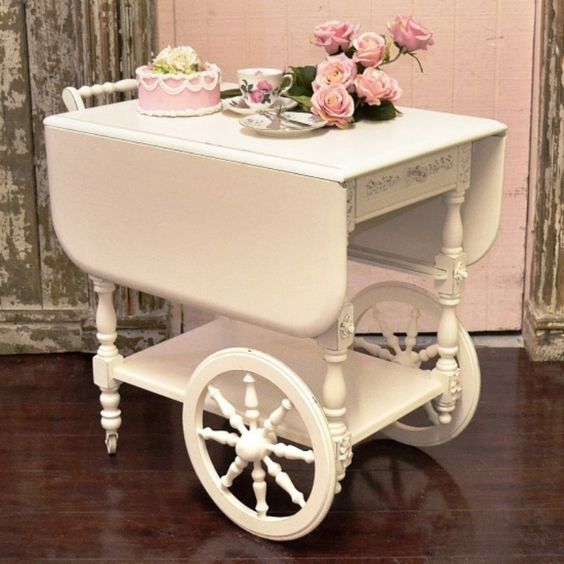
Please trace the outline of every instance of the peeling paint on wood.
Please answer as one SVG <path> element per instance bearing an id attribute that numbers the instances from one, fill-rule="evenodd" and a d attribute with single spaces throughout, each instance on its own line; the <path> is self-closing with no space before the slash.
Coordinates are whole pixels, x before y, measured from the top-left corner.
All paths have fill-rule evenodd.
<path id="1" fill-rule="evenodd" d="M 0 5 L 0 285 L 0 353 L 95 350 L 94 297 L 87 277 L 70 263 L 58 243 L 50 218 L 43 122 L 45 116 L 64 111 L 60 93 L 64 87 L 118 80 L 133 76 L 135 68 L 149 60 L 154 44 L 154 0 L 4 0 Z M 168 337 L 169 304 L 163 300 L 121 287 L 115 294 L 119 323 L 126 333 L 119 338 L 126 353 Z M 118 99 L 99 100 L 104 104 Z"/>
<path id="2" fill-rule="evenodd" d="M 564 165 L 564 71 L 564 6 L 560 0 L 547 0 L 543 3 L 542 62 L 540 83 L 539 148 L 536 188 L 535 220 L 530 297 L 527 305 L 524 335 L 527 348 L 533 360 L 564 360 Z"/>
<path id="3" fill-rule="evenodd" d="M 94 353 L 98 347 L 94 319 L 72 321 L 35 319 L 33 323 L 25 323 L 25 314 L 17 324 L 0 322 L 0 354 L 11 354 L 80 351 Z M 130 323 L 121 321 L 118 325 L 118 335 L 117 344 L 121 353 L 126 355 L 153 345 L 167 338 L 168 332 L 166 316 L 153 316 L 146 318 L 145 323 L 140 324 L 131 320 Z"/>
<path id="4" fill-rule="evenodd" d="M 39 250 L 36 225 L 36 209 L 34 183 L 33 142 L 31 123 L 31 110 L 23 4 L 18 0 L 10 0 L 0 3 L 0 289 L 0 310 L 15 307 L 32 307 L 41 304 L 41 291 L 39 261 Z"/>
<path id="5" fill-rule="evenodd" d="M 76 351 L 81 349 L 82 336 L 80 324 L 62 324 L 38 323 L 31 325 L 8 325 L 0 324 L 0 354 L 13 354 Z"/>
<path id="6" fill-rule="evenodd" d="M 65 86 L 83 81 L 81 60 L 83 53 L 81 47 L 82 28 L 80 24 L 83 19 L 82 9 L 79 2 L 52 0 L 28 0 L 26 4 L 26 18 L 31 84 L 36 171 L 37 211 L 42 260 L 43 307 L 48 308 L 88 308 L 88 287 L 85 275 L 73 267 L 59 245 L 51 223 L 48 194 L 47 173 L 43 127 L 43 119 L 48 115 L 64 111 L 61 96 L 62 90 Z"/>

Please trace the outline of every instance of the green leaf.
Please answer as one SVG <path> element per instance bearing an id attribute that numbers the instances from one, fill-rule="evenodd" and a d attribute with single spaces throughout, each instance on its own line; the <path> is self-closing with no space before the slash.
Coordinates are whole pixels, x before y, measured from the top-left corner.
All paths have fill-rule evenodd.
<path id="1" fill-rule="evenodd" d="M 309 112 L 310 112 L 312 106 L 311 97 L 309 96 L 297 96 L 291 95 L 287 92 L 285 96 L 290 98 L 298 103 L 299 107 L 302 111 Z"/>
<path id="2" fill-rule="evenodd" d="M 307 65 L 309 66 L 297 67 L 290 67 L 294 80 L 292 87 L 289 89 L 287 94 L 291 96 L 304 96 L 311 97 L 313 93 L 312 83 L 315 78 L 317 70 L 315 66 Z"/>
<path id="3" fill-rule="evenodd" d="M 223 90 L 221 93 L 221 98 L 224 99 L 236 97 L 241 95 L 241 93 L 240 89 L 236 88 L 232 89 Z"/>
<path id="4" fill-rule="evenodd" d="M 380 106 L 376 106 L 364 105 L 360 107 L 358 112 L 359 118 L 374 121 L 382 121 L 394 119 L 399 113 L 391 101 L 383 100 Z"/>

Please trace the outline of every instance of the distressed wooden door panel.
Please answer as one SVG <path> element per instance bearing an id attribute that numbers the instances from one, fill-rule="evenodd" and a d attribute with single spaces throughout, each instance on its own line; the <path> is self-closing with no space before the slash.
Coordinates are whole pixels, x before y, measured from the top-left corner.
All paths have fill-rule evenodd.
<path id="1" fill-rule="evenodd" d="M 134 68 L 149 59 L 154 39 L 153 0 L 4 0 L 0 5 L 0 279 L 0 353 L 76 350 L 95 350 L 93 295 L 86 276 L 72 265 L 59 246 L 50 218 L 45 149 L 42 120 L 48 115 L 64 111 L 60 93 L 65 86 L 117 80 L 133 76 Z M 123 288 L 115 293 L 123 350 L 137 349 L 162 339 L 169 333 L 169 304 L 162 300 Z"/>
<path id="2" fill-rule="evenodd" d="M 33 149 L 33 138 L 31 120 L 31 106 L 25 32 L 25 14 L 20 0 L 8 0 L 0 4 L 0 164 L 0 244 L 0 309 L 21 308 L 31 308 L 41 303 L 41 285 L 39 263 L 39 246 L 37 236 Z"/>
<path id="3" fill-rule="evenodd" d="M 538 143 L 536 170 L 532 170 L 533 190 L 531 197 L 531 216 L 535 221 L 534 229 L 530 235 L 530 259 L 532 266 L 526 302 L 524 337 L 528 352 L 534 360 L 564 360 L 564 129 L 563 125 L 564 107 L 564 94 L 562 86 L 564 82 L 564 6 L 560 0 L 547 0 L 542 3 L 539 15 L 539 91 L 537 103 L 538 123 L 535 139 Z"/>
<path id="4" fill-rule="evenodd" d="M 61 91 L 65 84 L 73 84 L 82 79 L 81 64 L 83 53 L 81 41 L 81 26 L 76 25 L 83 19 L 82 7 L 79 3 L 51 0 L 30 0 L 25 5 L 30 78 L 30 95 L 32 102 L 32 121 L 34 136 L 34 146 L 37 205 L 37 218 L 41 256 L 42 305 L 44 309 L 87 309 L 89 304 L 86 277 L 73 267 L 58 244 L 50 222 L 45 147 L 42 122 L 45 116 L 65 110 L 61 101 Z"/>

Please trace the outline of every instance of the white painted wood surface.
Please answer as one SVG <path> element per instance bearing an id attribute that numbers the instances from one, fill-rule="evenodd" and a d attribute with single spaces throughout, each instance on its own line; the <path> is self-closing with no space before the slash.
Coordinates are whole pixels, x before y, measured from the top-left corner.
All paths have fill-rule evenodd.
<path id="1" fill-rule="evenodd" d="M 84 99 L 88 99 L 92 97 L 123 92 L 130 92 L 137 89 L 137 84 L 135 79 L 125 79 L 115 82 L 106 82 L 102 84 L 86 85 L 82 86 L 78 89 L 74 87 L 66 87 L 63 91 L 62 98 L 68 111 L 73 111 L 85 109 Z"/>
<path id="2" fill-rule="evenodd" d="M 318 336 L 328 329 L 343 304 L 347 274 L 345 266 L 347 242 L 347 192 L 339 182 L 406 163 L 407 172 L 430 169 L 430 182 L 447 191 L 457 176 L 449 180 L 453 165 L 461 175 L 462 160 L 452 158 L 445 167 L 417 160 L 438 151 L 463 145 L 505 133 L 505 125 L 491 120 L 408 109 L 402 118 L 386 123 L 362 123 L 349 131 L 331 131 L 301 139 L 266 139 L 242 132 L 238 121 L 224 115 L 213 115 L 191 120 L 164 120 L 137 114 L 134 101 L 52 116 L 46 120 L 53 219 L 60 240 L 69 256 L 86 272 L 140 290 L 302 336 Z M 479 228 L 483 208 L 495 210 L 486 229 L 471 229 L 465 242 L 470 262 L 478 259 L 492 243 L 497 225 L 501 179 L 499 169 L 503 154 L 497 151 L 492 162 L 477 160 L 486 177 L 479 206 L 466 208 Z M 417 219 L 403 234 L 406 248 L 432 225 L 443 222 L 432 217 Z M 406 206 L 421 199 L 415 181 L 396 204 Z M 369 237 L 377 243 L 388 238 L 377 229 Z M 134 188 L 138 204 L 132 208 L 129 195 Z M 168 229 L 147 230 L 147 225 L 167 225 Z M 440 246 L 427 246 L 432 257 Z M 109 254 L 101 240 L 114 247 Z M 111 240 L 105 228 L 112 224 Z M 88 215 L 89 221 L 75 221 Z"/>
<path id="3" fill-rule="evenodd" d="M 195 119 L 166 120 L 138 114 L 133 101 L 102 106 L 81 111 L 51 116 L 44 121 L 47 127 L 85 133 L 205 156 L 340 182 L 438 151 L 505 132 L 507 126 L 494 120 L 407 108 L 403 108 L 404 116 L 388 122 L 361 122 L 348 130 L 326 129 L 318 134 L 296 138 L 270 138 L 248 131 L 241 131 L 238 116 L 220 113 Z"/>
<path id="4" fill-rule="evenodd" d="M 51 160 L 49 169 L 54 223 L 61 243 L 73 261 L 86 272 L 181 303 L 244 319 L 297 334 L 313 336 L 323 333 L 336 318 L 343 302 L 346 289 L 346 194 L 339 184 L 309 177 L 299 177 L 282 172 L 95 136 L 52 129 L 47 132 Z M 98 154 L 99 161 L 86 156 Z M 131 193 L 136 194 L 135 203 L 131 202 Z"/>
<path id="5" fill-rule="evenodd" d="M 247 347 L 265 352 L 279 359 L 304 379 L 315 396 L 321 399 L 327 368 L 321 350 L 315 340 L 298 338 L 263 329 L 241 322 L 222 318 L 128 357 L 115 369 L 114 376 L 121 381 L 132 384 L 180 402 L 184 402 L 187 382 L 199 363 L 210 354 L 228 347 Z M 348 428 L 352 435 L 352 443 L 356 444 L 440 394 L 442 387 L 437 381 L 430 379 L 416 370 L 350 350 L 343 366 L 344 375 L 353 392 L 348 394 L 346 400 Z M 291 412 L 285 419 L 279 434 L 307 446 L 308 440 L 300 421 Z M 223 393 L 230 401 L 239 402 L 241 390 L 240 383 L 226 377 L 221 380 Z M 262 395 L 265 412 L 276 409 L 278 397 Z M 220 415 L 218 407 L 209 401 L 205 409 Z M 261 392 L 264 386 L 260 381 L 257 386 Z"/>

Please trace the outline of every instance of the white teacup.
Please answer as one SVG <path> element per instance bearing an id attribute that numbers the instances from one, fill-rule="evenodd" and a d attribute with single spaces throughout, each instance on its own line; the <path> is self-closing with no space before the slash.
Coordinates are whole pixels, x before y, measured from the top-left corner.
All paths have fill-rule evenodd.
<path id="1" fill-rule="evenodd" d="M 271 68 L 247 68 L 238 70 L 238 83 L 241 90 L 243 100 L 250 108 L 259 110 L 269 107 L 279 99 L 279 97 L 290 89 L 293 83 L 293 76 L 290 74 L 284 74 L 282 70 Z"/>

